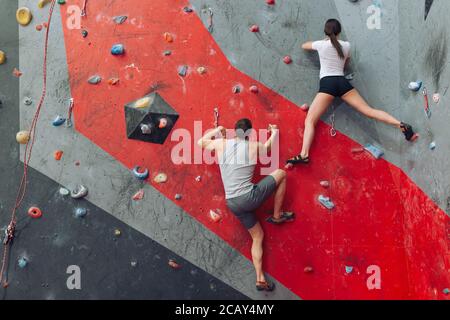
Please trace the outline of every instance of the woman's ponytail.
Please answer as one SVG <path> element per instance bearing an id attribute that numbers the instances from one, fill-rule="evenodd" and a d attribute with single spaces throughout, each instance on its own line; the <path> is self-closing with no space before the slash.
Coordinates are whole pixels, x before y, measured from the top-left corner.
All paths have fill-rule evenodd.
<path id="1" fill-rule="evenodd" d="M 341 45 L 337 38 L 337 34 L 338 35 L 341 33 L 342 29 L 341 25 L 339 21 L 335 19 L 331 19 L 326 22 L 324 31 L 325 33 L 330 39 L 333 46 L 337 51 L 338 54 L 341 59 L 344 59 L 345 57 L 342 46 Z"/>

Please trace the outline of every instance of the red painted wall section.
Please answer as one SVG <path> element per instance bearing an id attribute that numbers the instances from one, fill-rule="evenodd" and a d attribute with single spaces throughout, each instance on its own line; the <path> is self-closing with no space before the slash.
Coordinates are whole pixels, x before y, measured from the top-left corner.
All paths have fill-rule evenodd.
<path id="1" fill-rule="evenodd" d="M 136 164 L 149 168 L 153 178 L 159 172 L 167 172 L 169 179 L 166 184 L 153 186 L 171 200 L 179 192 L 184 198 L 176 204 L 250 259 L 250 240 L 248 234 L 226 208 L 218 167 L 205 165 L 174 165 L 171 160 L 171 150 L 178 142 L 167 141 L 163 146 L 128 140 L 125 131 L 124 105 L 145 95 L 153 84 L 159 83 L 158 93 L 181 114 L 176 126 L 193 132 L 194 121 L 203 121 L 204 128 L 213 126 L 213 108 L 219 106 L 221 125 L 232 127 L 237 118 L 248 117 L 253 120 L 255 128 L 266 128 L 269 123 L 278 124 L 281 129 L 281 161 L 299 151 L 305 115 L 296 105 L 232 67 L 196 14 L 185 14 L 182 9 L 190 3 L 186 1 L 119 1 L 100 0 L 88 2 L 88 16 L 82 19 L 82 25 L 90 34 L 84 39 L 79 31 L 66 28 L 67 10 L 62 11 L 71 89 L 74 100 L 76 129 L 131 170 Z M 301 297 L 307 299 L 448 299 L 441 291 L 450 285 L 447 225 L 450 220 L 400 169 L 383 160 L 374 160 L 367 154 L 352 154 L 351 149 L 359 145 L 341 133 L 335 138 L 330 137 L 327 125 L 320 123 L 312 155 L 313 164 L 289 171 L 286 207 L 298 213 L 296 223 L 278 227 L 262 223 L 266 233 L 265 250 L 265 270 Z M 381 267 L 381 290 L 369 290 L 366 283 L 369 276 L 366 271 L 371 264 Z M 330 213 L 317 202 L 320 193 L 329 195 L 338 207 Z M 220 209 L 225 218 L 216 225 L 206 216 L 210 209 Z M 120 57 L 110 55 L 110 47 L 116 43 L 124 43 L 126 54 Z M 104 79 L 96 87 L 87 83 L 88 78 L 96 73 Z M 189 65 L 189 73 L 184 79 L 177 74 L 178 65 Z M 111 17 L 127 14 L 128 20 L 122 25 L 115 25 Z M 241 94 L 232 94 L 234 84 L 242 84 L 245 89 Z M 162 35 L 166 32 L 173 33 L 175 41 L 167 44 Z M 118 86 L 109 86 L 106 80 L 111 77 L 121 78 Z M 330 180 L 331 188 L 325 191 L 318 183 L 322 180 Z M 248 89 L 253 83 L 260 87 L 260 94 L 250 93 Z M 270 203 L 258 213 L 262 221 L 270 207 Z M 201 76 L 196 70 L 200 66 L 207 67 L 207 73 Z M 315 269 L 311 275 L 302 271 L 308 265 Z M 353 273 L 345 274 L 345 265 L 354 267 Z M 164 50 L 172 50 L 172 56 L 163 56 Z M 203 178 L 201 182 L 194 180 L 199 174 Z M 81 5 L 83 0 L 71 2 Z"/>

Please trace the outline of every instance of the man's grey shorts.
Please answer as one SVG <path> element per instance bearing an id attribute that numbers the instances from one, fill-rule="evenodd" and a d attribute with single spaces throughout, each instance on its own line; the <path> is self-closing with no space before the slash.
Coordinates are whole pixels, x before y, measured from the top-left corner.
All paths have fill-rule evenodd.
<path id="1" fill-rule="evenodd" d="M 258 208 L 273 194 L 276 189 L 276 180 L 271 176 L 267 176 L 257 184 L 254 185 L 252 190 L 246 194 L 242 195 L 238 197 L 227 200 L 227 204 L 230 210 L 231 210 L 244 226 L 246 229 L 250 229 L 254 227 L 258 221 L 254 211 Z"/>

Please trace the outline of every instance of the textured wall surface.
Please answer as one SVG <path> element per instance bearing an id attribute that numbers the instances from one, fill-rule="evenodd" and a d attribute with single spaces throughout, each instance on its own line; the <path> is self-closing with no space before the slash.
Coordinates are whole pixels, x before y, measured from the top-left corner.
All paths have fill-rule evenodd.
<path id="1" fill-rule="evenodd" d="M 80 22 L 89 35 L 83 39 L 80 30 L 67 28 L 68 5 L 81 5 L 83 1 L 75 0 L 55 9 L 51 25 L 48 68 L 49 76 L 47 97 L 39 121 L 31 167 L 30 190 L 20 214 L 19 234 L 11 255 L 11 287 L 4 291 L 4 298 L 172 298 L 339 299 L 446 298 L 442 290 L 450 285 L 448 248 L 449 206 L 448 119 L 447 34 L 444 29 L 445 14 L 450 8 L 448 1 L 435 0 L 426 21 L 424 17 L 424 0 L 374 1 L 286 0 L 269 7 L 263 0 L 229 1 L 208 0 L 140 2 L 136 0 L 88 2 L 87 15 Z M 317 55 L 300 51 L 301 42 L 322 38 L 323 21 L 332 17 L 341 19 L 345 38 L 352 42 L 354 85 L 372 104 L 415 126 L 422 136 L 418 142 L 408 145 L 398 131 L 362 117 L 345 104 L 335 101 L 337 138 L 329 137 L 330 110 L 320 124 L 313 152 L 315 163 L 309 168 L 290 171 L 286 205 L 299 214 L 296 223 L 278 228 L 262 223 L 266 233 L 265 269 L 278 285 L 275 293 L 263 295 L 254 291 L 254 271 L 249 258 L 249 236 L 225 207 L 217 167 L 202 165 L 173 165 L 169 157 L 175 141 L 156 146 L 126 139 L 123 105 L 144 96 L 155 83 L 157 92 L 181 115 L 176 127 L 192 130 L 194 121 L 203 121 L 203 129 L 213 124 L 213 108 L 219 106 L 222 125 L 231 126 L 238 117 L 251 117 L 257 128 L 265 128 L 268 123 L 277 123 L 281 129 L 280 161 L 299 151 L 305 115 L 297 106 L 311 102 L 318 88 L 319 63 Z M 11 58 L 0 69 L 3 79 L 0 96 L 7 108 L 0 109 L 2 125 L 2 174 L 9 183 L 1 188 L 1 222 L 6 225 L 21 170 L 14 134 L 20 128 L 28 128 L 42 89 L 43 32 L 34 27 L 47 19 L 49 6 L 39 10 L 34 0 L 19 0 L 19 5 L 31 7 L 34 17 L 30 26 L 17 28 L 13 19 L 7 19 L 13 32 L 1 45 Z M 442 96 L 430 119 L 424 118 L 422 94 L 407 91 L 408 82 L 423 79 L 431 95 L 437 92 Z M 77 294 L 65 290 L 65 265 L 79 263 L 91 286 Z M 150 169 L 152 179 L 159 171 L 169 174 L 166 185 L 136 181 L 129 170 L 138 164 Z M 376 161 L 367 155 L 352 155 L 351 149 L 367 142 L 379 144 L 386 151 L 385 160 Z M 58 194 L 59 184 L 72 190 L 79 182 L 89 187 L 89 196 L 80 202 L 63 198 Z M 70 97 L 74 97 L 74 128 L 51 126 L 56 114 L 67 115 Z M 366 268 L 377 264 L 382 270 L 382 289 L 368 290 Z M 381 8 L 381 30 L 367 29 L 367 8 L 373 4 Z M 327 192 L 338 206 L 330 215 L 316 201 L 318 194 Z M 29 220 L 24 211 L 34 203 L 47 211 L 42 220 Z M 215 225 L 206 217 L 209 209 L 221 209 L 224 220 Z M 123 57 L 112 57 L 109 52 L 112 44 L 121 42 L 127 51 Z M 83 221 L 73 217 L 73 210 L 80 206 L 88 207 L 88 215 Z M 25 254 L 31 258 L 29 269 L 18 269 L 16 259 Z M 174 273 L 167 265 L 168 258 L 176 258 L 184 267 Z M 86 80 L 96 73 L 104 79 L 95 87 Z M 114 25 L 112 16 L 128 15 L 124 25 Z M 141 187 L 146 194 L 141 202 L 130 199 Z M 35 276 L 48 260 L 52 266 L 44 276 Z M 20 82 L 10 74 L 15 65 L 23 72 Z M 180 65 L 190 66 L 184 79 L 176 73 Z M 319 185 L 320 180 L 330 180 L 332 188 L 325 192 Z M 175 43 L 164 42 L 163 32 L 172 32 Z M 52 154 L 58 149 L 65 151 L 61 161 L 55 161 Z M 236 96 L 231 89 L 235 84 L 243 85 L 243 92 Z M 107 78 L 119 77 L 119 86 L 108 86 Z M 247 91 L 252 83 L 260 87 L 258 96 Z M 121 228 L 124 237 L 113 239 L 113 228 Z M 295 62 L 287 66 L 281 59 L 290 54 Z M 305 266 L 314 266 L 314 274 L 303 274 Z M 259 34 L 248 31 L 252 24 L 259 24 Z M 206 66 L 206 75 L 196 74 L 198 66 Z M 31 107 L 23 104 L 25 96 L 34 99 Z M 192 6 L 194 13 L 183 13 L 184 6 Z M 257 213 L 262 221 L 269 206 Z M 433 140 L 438 144 L 434 152 L 428 148 Z M 345 273 L 346 265 L 355 268 L 352 274 Z M 184 194 L 181 201 L 173 200 L 176 193 Z M 139 261 L 136 268 L 129 267 L 133 260 Z M 194 179 L 200 174 L 203 178 L 199 184 Z M 162 55 L 170 48 L 172 56 Z M 175 283 L 183 284 L 177 293 Z"/>

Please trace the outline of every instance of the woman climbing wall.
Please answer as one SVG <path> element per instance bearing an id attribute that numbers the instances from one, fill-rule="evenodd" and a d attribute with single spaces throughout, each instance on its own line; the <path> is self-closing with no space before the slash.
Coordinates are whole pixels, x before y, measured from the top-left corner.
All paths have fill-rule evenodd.
<path id="1" fill-rule="evenodd" d="M 344 70 L 350 59 L 350 43 L 338 39 L 342 29 L 340 22 L 335 19 L 331 19 L 326 22 L 324 30 L 326 37 L 324 40 L 304 43 L 301 47 L 305 50 L 313 50 L 318 51 L 321 65 L 320 76 L 320 89 L 313 102 L 309 112 L 305 121 L 305 129 L 302 150 L 299 155 L 287 161 L 288 164 L 306 164 L 310 162 L 309 154 L 310 148 L 314 138 L 316 124 L 336 97 L 340 97 L 346 103 L 361 113 L 368 117 L 398 128 L 402 131 L 407 141 L 412 141 L 417 137 L 410 125 L 405 123 L 401 122 L 386 112 L 372 108 L 360 95 L 358 91 L 354 88 L 344 76 Z"/>

